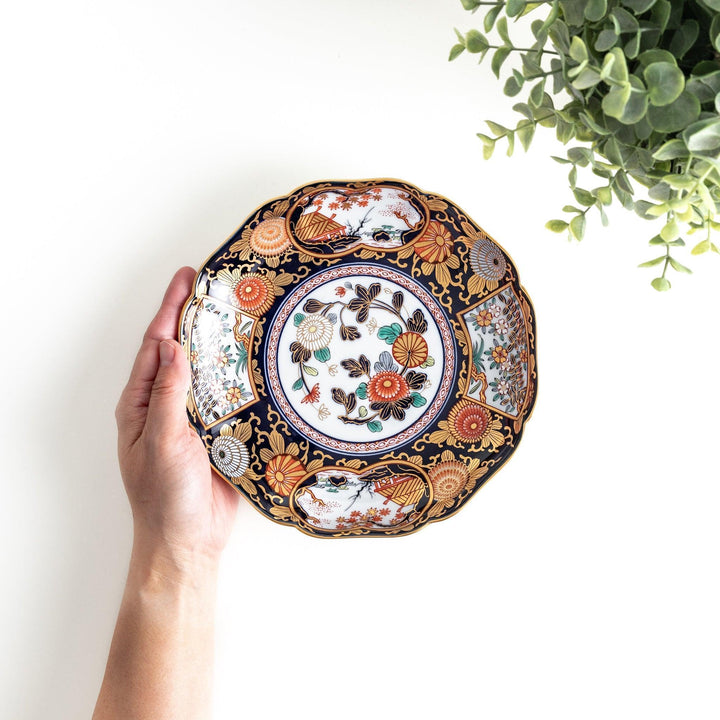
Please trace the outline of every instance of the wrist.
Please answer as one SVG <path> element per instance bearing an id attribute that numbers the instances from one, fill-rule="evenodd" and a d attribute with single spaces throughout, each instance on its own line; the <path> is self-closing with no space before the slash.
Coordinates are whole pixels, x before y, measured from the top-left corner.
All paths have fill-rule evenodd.
<path id="1" fill-rule="evenodd" d="M 215 587 L 219 563 L 219 554 L 211 554 L 173 545 L 169 543 L 145 538 L 136 533 L 134 539 L 130 565 L 130 578 L 144 586 L 151 586 L 159 589 L 165 587 L 209 589 Z"/>

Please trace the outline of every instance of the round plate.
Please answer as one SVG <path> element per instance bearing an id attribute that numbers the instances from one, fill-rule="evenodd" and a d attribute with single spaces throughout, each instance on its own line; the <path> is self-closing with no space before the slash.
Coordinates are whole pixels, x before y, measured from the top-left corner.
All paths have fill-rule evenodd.
<path id="1" fill-rule="evenodd" d="M 517 446 L 534 401 L 537 384 L 534 311 L 508 256 L 480 227 L 448 200 L 397 180 L 313 183 L 260 207 L 202 267 L 181 318 L 179 334 L 193 369 L 187 409 L 217 471 L 269 518 L 321 537 L 403 535 L 454 513 L 501 467 Z"/>

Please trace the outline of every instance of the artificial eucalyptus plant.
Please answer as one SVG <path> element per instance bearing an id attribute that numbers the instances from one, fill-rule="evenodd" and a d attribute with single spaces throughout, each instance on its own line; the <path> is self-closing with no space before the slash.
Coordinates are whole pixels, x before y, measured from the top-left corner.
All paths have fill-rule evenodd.
<path id="1" fill-rule="evenodd" d="M 467 51 L 489 61 L 496 78 L 507 61 L 512 65 L 503 89 L 510 98 L 524 94 L 526 99 L 513 107 L 522 117 L 513 129 L 487 120 L 491 135 L 479 133 L 488 159 L 501 139 L 507 143 L 507 154 L 511 156 L 517 140 L 527 151 L 538 125 L 554 128 L 558 139 L 569 147 L 565 156 L 552 159 L 570 166 L 568 179 L 576 203 L 562 208 L 569 218 L 549 220 L 547 228 L 582 240 L 589 210 L 596 208 L 604 226 L 608 223 L 604 208 L 615 198 L 645 219 L 665 218 L 665 225 L 649 242 L 664 252 L 640 267 L 661 266 L 662 273 L 651 282 L 656 291 L 669 290 L 668 269 L 691 273 L 674 255 L 686 244 L 682 236 L 702 232 L 690 251 L 692 255 L 719 251 L 711 233 L 720 229 L 716 217 L 720 192 L 720 0 L 556 0 L 544 2 L 460 0 L 465 8 L 473 12 L 483 8 L 483 33 L 475 29 L 463 34 L 456 30 L 459 42 L 451 48 L 450 61 Z M 516 20 L 529 14 L 529 41 L 517 46 L 509 35 L 508 18 Z M 578 168 L 584 185 L 587 177 L 596 187 L 580 187 Z M 639 196 L 634 182 L 648 189 Z"/>

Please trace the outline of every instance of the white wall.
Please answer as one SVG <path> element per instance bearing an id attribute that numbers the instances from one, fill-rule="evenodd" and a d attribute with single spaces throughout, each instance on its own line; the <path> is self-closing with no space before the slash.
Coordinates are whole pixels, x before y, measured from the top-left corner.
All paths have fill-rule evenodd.
<path id="1" fill-rule="evenodd" d="M 694 277 L 678 277 L 672 292 L 660 295 L 648 287 L 653 272 L 634 267 L 654 255 L 645 242 L 657 230 L 617 210 L 605 231 L 595 219 L 583 244 L 571 244 L 542 227 L 569 199 L 564 170 L 548 158 L 560 150 L 546 130 L 527 155 L 483 161 L 476 133 L 485 119 L 512 118 L 497 81 L 469 57 L 446 63 L 455 25 L 467 30 L 474 22 L 456 0 L 209 2 L 38 0 L 5 8 L 2 26 L 2 159 L 3 377 L 0 638 L 1 715 L 11 720 L 88 718 L 99 686 L 124 579 L 131 537 L 130 516 L 116 465 L 113 409 L 143 331 L 176 267 L 201 263 L 256 206 L 309 181 L 331 178 L 399 177 L 453 199 L 502 244 L 515 260 L 538 313 L 540 387 L 536 409 L 515 458 L 457 516 L 402 540 L 319 541 L 267 521 L 243 501 L 222 570 L 218 618 L 216 718 L 476 718 L 717 718 L 720 628 L 717 558 L 720 538 L 717 454 L 719 257 L 693 259 Z"/>

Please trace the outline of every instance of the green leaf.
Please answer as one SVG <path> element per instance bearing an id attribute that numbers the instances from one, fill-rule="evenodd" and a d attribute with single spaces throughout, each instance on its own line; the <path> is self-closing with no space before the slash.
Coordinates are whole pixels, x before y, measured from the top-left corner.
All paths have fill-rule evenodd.
<path id="1" fill-rule="evenodd" d="M 330 359 L 331 355 L 329 348 L 325 347 L 318 350 L 314 351 L 314 358 L 320 362 L 325 362 Z"/>
<path id="2" fill-rule="evenodd" d="M 516 17 L 520 15 L 525 11 L 527 3 L 523 0 L 507 0 L 505 7 L 506 14 L 510 17 Z"/>
<path id="3" fill-rule="evenodd" d="M 495 76 L 499 78 L 500 71 L 503 64 L 512 51 L 512 49 L 508 47 L 499 47 L 493 55 L 491 61 L 491 68 Z"/>
<path id="4" fill-rule="evenodd" d="M 595 192 L 598 198 L 603 205 L 610 205 L 612 202 L 612 196 L 611 191 L 609 187 L 598 187 Z"/>
<path id="5" fill-rule="evenodd" d="M 523 115 L 528 121 L 533 121 L 534 117 L 532 109 L 528 104 L 524 103 L 517 103 L 513 106 L 513 110 Z"/>
<path id="6" fill-rule="evenodd" d="M 516 135 L 525 151 L 527 151 L 532 141 L 535 130 L 535 124 L 529 121 L 524 121 L 517 125 Z"/>
<path id="7" fill-rule="evenodd" d="M 570 57 L 577 62 L 580 63 L 589 59 L 587 48 L 583 40 L 579 36 L 575 35 L 572 39 L 569 52 Z"/>
<path id="8" fill-rule="evenodd" d="M 584 0 L 561 0 L 560 4 L 565 20 L 569 26 L 576 27 L 582 26 L 584 21 Z"/>
<path id="9" fill-rule="evenodd" d="M 671 53 L 666 50 L 659 48 L 652 48 L 641 53 L 637 58 L 641 65 L 645 67 L 656 62 L 666 62 L 672 64 L 677 65 L 675 58 Z"/>
<path id="10" fill-rule="evenodd" d="M 681 264 L 673 258 L 671 256 L 669 259 L 669 263 L 674 270 L 687 274 L 692 274 L 692 270 Z"/>
<path id="11" fill-rule="evenodd" d="M 367 399 L 367 383 L 363 382 L 358 387 L 355 392 L 356 396 L 361 399 Z"/>
<path id="12" fill-rule="evenodd" d="M 303 363 L 302 367 L 305 373 L 306 373 L 311 376 L 317 376 L 318 374 L 318 370 L 311 366 L 304 364 Z"/>
<path id="13" fill-rule="evenodd" d="M 299 378 L 292 386 L 292 390 L 296 391 L 301 389 L 302 388 L 304 383 L 302 378 Z"/>
<path id="14" fill-rule="evenodd" d="M 711 250 L 711 243 L 709 239 L 701 242 L 694 246 L 690 253 L 693 255 L 698 255 L 702 254 Z"/>
<path id="15" fill-rule="evenodd" d="M 588 127 L 596 133 L 600 135 L 606 136 L 611 134 L 611 131 L 606 128 L 602 126 L 597 122 L 587 113 L 580 113 L 579 117 L 585 124 Z"/>
<path id="16" fill-rule="evenodd" d="M 475 12 L 482 3 L 477 0 L 461 0 L 464 9 L 470 11 Z"/>
<path id="17" fill-rule="evenodd" d="M 678 98 L 670 104 L 663 107 L 649 106 L 647 114 L 648 120 L 654 129 L 660 132 L 669 133 L 680 131 L 686 128 L 698 118 L 701 110 L 700 104 L 696 97 L 685 89 Z"/>
<path id="18" fill-rule="evenodd" d="M 686 89 L 694 95 L 695 95 L 701 104 L 707 103 L 713 101 L 716 96 L 720 91 L 720 70 L 697 77 L 692 77 L 687 80 L 686 85 Z"/>
<path id="19" fill-rule="evenodd" d="M 572 162 L 582 167 L 585 167 L 592 162 L 593 156 L 593 152 L 590 148 L 582 147 L 572 147 L 567 152 L 568 159 Z"/>
<path id="20" fill-rule="evenodd" d="M 426 404 L 427 400 L 423 396 L 416 392 L 413 392 L 410 396 L 412 403 L 413 407 L 420 407 Z"/>
<path id="21" fill-rule="evenodd" d="M 659 277 L 652 280 L 651 284 L 654 289 L 661 292 L 669 290 L 671 288 L 671 284 L 665 277 Z"/>
<path id="22" fill-rule="evenodd" d="M 637 14 L 641 14 L 649 9 L 655 4 L 656 0 L 623 0 L 622 4 L 632 10 Z"/>
<path id="23" fill-rule="evenodd" d="M 638 122 L 644 117 L 648 107 L 648 94 L 641 80 L 634 75 L 630 76 L 631 92 L 622 114 L 618 119 L 623 123 L 627 125 L 633 125 Z"/>
<path id="24" fill-rule="evenodd" d="M 583 90 L 588 88 L 593 87 L 599 83 L 601 79 L 598 71 L 590 67 L 586 67 L 576 76 L 572 82 L 573 87 L 579 90 Z"/>
<path id="25" fill-rule="evenodd" d="M 710 39 L 715 50 L 720 50 L 720 14 L 716 14 L 711 23 L 710 29 L 709 33 Z"/>
<path id="26" fill-rule="evenodd" d="M 367 428 L 372 432 L 381 432 L 383 428 L 382 423 L 376 420 L 374 420 L 367 423 Z"/>
<path id="27" fill-rule="evenodd" d="M 529 97 L 529 101 L 534 107 L 539 107 L 542 101 L 543 93 L 544 93 L 545 81 L 543 78 L 541 81 L 534 85 L 530 92 Z"/>
<path id="28" fill-rule="evenodd" d="M 509 97 L 513 97 L 519 94 L 522 89 L 522 83 L 519 83 L 514 75 L 509 76 L 505 83 L 503 91 L 505 95 Z"/>
<path id="29" fill-rule="evenodd" d="M 664 32 L 667 28 L 672 11 L 672 3 L 668 0 L 657 0 L 652 9 L 651 18 L 653 24 L 658 28 L 660 33 Z"/>
<path id="30" fill-rule="evenodd" d="M 558 233 L 565 231 L 568 227 L 568 223 L 566 221 L 559 219 L 555 219 L 548 221 L 545 225 L 546 228 L 553 232 Z"/>
<path id="31" fill-rule="evenodd" d="M 465 46 L 458 43 L 453 46 L 450 51 L 448 61 L 452 61 L 465 51 Z"/>
<path id="32" fill-rule="evenodd" d="M 490 45 L 487 39 L 483 34 L 476 30 L 472 29 L 465 36 L 466 49 L 471 53 L 479 53 L 487 51 Z"/>
<path id="33" fill-rule="evenodd" d="M 497 136 L 502 137 L 506 135 L 510 132 L 509 129 L 493 121 L 487 120 L 485 122 L 493 133 Z"/>
<path id="34" fill-rule="evenodd" d="M 599 52 L 604 52 L 615 46 L 619 37 L 617 33 L 612 29 L 605 29 L 598 34 L 594 47 Z"/>
<path id="35" fill-rule="evenodd" d="M 294 316 L 293 323 L 294 321 L 294 326 L 299 326 L 301 322 L 305 319 L 305 315 L 301 313 L 296 313 Z"/>
<path id="36" fill-rule="evenodd" d="M 358 407 L 358 413 L 359 417 L 363 418 L 367 416 L 368 414 L 368 410 L 366 406 L 362 405 Z"/>
<path id="37" fill-rule="evenodd" d="M 601 74 L 604 80 L 606 78 L 616 83 L 622 84 L 629 81 L 629 76 L 625 54 L 621 48 L 613 47 L 606 55 L 603 62 L 603 66 Z"/>
<path id="38" fill-rule="evenodd" d="M 720 147 L 720 118 L 710 118 L 692 124 L 685 129 L 682 135 L 689 151 L 693 153 L 699 153 L 715 151 Z"/>
<path id="39" fill-rule="evenodd" d="M 660 232 L 660 236 L 664 241 L 669 242 L 675 240 L 679 236 L 680 232 L 680 228 L 676 220 L 672 219 L 666 223 L 663 227 Z"/>
<path id="40" fill-rule="evenodd" d="M 572 219 L 569 226 L 569 230 L 572 236 L 579 240 L 583 240 L 586 224 L 586 219 L 584 214 L 579 214 Z"/>
<path id="41" fill-rule="evenodd" d="M 505 45 L 509 46 L 513 45 L 508 33 L 508 26 L 506 17 L 501 17 L 496 24 L 496 29 L 502 40 Z"/>
<path id="42" fill-rule="evenodd" d="M 649 267 L 657 265 L 661 263 L 666 259 L 666 255 L 662 255 L 652 260 L 644 262 L 638 265 L 638 267 Z"/>
<path id="43" fill-rule="evenodd" d="M 662 62 L 653 62 L 644 69 L 643 75 L 647 84 L 649 100 L 652 105 L 661 107 L 670 104 L 680 96 L 685 86 L 685 75 L 674 63 Z"/>
<path id="44" fill-rule="evenodd" d="M 618 34 L 623 33 L 636 33 L 639 28 L 639 22 L 635 16 L 623 8 L 619 7 L 615 7 L 611 13 L 611 19 Z"/>
<path id="45" fill-rule="evenodd" d="M 683 140 L 676 138 L 665 143 L 653 154 L 653 158 L 660 161 L 670 160 L 682 157 L 687 157 L 688 153 L 688 149 Z"/>
<path id="46" fill-rule="evenodd" d="M 635 59 L 640 51 L 641 35 L 639 30 L 624 46 L 624 52 L 627 58 Z"/>
<path id="47" fill-rule="evenodd" d="M 595 204 L 595 197 L 588 191 L 584 189 L 580 188 L 574 188 L 573 193 L 577 201 L 582 205 L 587 207 L 591 206 Z"/>
<path id="48" fill-rule="evenodd" d="M 607 0 L 589 0 L 585 3 L 584 14 L 585 18 L 591 22 L 595 22 L 601 20 L 607 12 Z"/>
<path id="49" fill-rule="evenodd" d="M 566 55 L 569 53 L 570 43 L 570 36 L 567 25 L 561 20 L 557 20 L 548 28 L 548 35 L 554 47 L 562 54 Z M 581 16 L 581 23 L 582 21 L 582 14 Z"/>
<path id="50" fill-rule="evenodd" d="M 621 118 L 624 112 L 632 91 L 630 82 L 626 82 L 622 85 L 612 87 L 602 100 L 602 108 L 606 115 L 619 119 Z"/>
<path id="51" fill-rule="evenodd" d="M 678 59 L 683 57 L 693 46 L 699 35 L 699 26 L 696 20 L 690 19 L 685 21 L 681 27 L 676 31 L 671 40 L 668 50 Z"/>
<path id="52" fill-rule="evenodd" d="M 484 30 L 489 33 L 491 31 L 498 16 L 503 9 L 502 5 L 498 4 L 491 8 L 486 14 L 483 21 Z"/>

